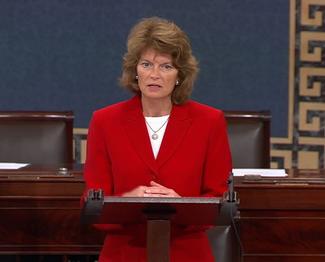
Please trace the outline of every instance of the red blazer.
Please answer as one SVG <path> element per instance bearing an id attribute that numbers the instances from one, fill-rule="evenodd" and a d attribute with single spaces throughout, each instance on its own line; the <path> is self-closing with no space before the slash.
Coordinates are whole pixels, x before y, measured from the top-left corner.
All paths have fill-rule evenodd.
<path id="1" fill-rule="evenodd" d="M 180 196 L 221 196 L 227 188 L 227 180 L 231 167 L 231 158 L 227 135 L 225 119 L 222 112 L 213 108 L 193 101 L 189 101 L 182 105 L 174 105 L 172 109 L 165 133 L 157 158 L 154 158 L 147 130 L 142 111 L 140 97 L 136 96 L 129 100 L 112 105 L 99 110 L 94 113 L 89 127 L 87 146 L 87 155 L 84 173 L 86 184 L 86 191 L 90 188 L 102 188 L 106 195 L 120 195 L 140 185 L 148 185 L 153 180 L 169 188 L 174 189 Z M 100 261 L 145 261 L 145 231 L 143 226 L 129 228 L 121 225 L 118 229 L 110 227 L 100 257 Z M 175 229 L 171 240 L 171 261 L 202 261 L 213 261 L 207 238 L 202 229 L 187 229 L 179 230 Z"/>

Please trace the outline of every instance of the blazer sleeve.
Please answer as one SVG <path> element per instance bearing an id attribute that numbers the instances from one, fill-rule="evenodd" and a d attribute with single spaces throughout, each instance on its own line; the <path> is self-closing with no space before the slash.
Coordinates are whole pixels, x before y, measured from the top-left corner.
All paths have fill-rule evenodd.
<path id="1" fill-rule="evenodd" d="M 86 186 L 81 201 L 83 204 L 87 191 L 90 189 L 101 189 L 104 191 L 104 195 L 113 195 L 114 190 L 112 174 L 111 169 L 111 163 L 108 150 L 107 151 L 103 127 L 104 123 L 99 114 L 95 112 L 91 120 L 88 131 L 87 142 L 87 149 L 86 160 L 84 170 L 84 178 Z M 111 233 L 118 232 L 122 229 L 122 225 L 102 224 L 93 224 L 98 229 L 108 231 Z"/>
<path id="2" fill-rule="evenodd" d="M 103 189 L 105 195 L 112 195 L 113 191 L 113 182 L 111 170 L 111 164 L 109 154 L 106 148 L 103 126 L 104 123 L 101 120 L 99 115 L 95 112 L 91 120 L 89 127 L 87 139 L 87 149 L 86 160 L 84 170 L 84 177 L 86 185 L 86 190 L 91 189 Z"/>
<path id="3" fill-rule="evenodd" d="M 222 111 L 218 111 L 214 122 L 213 120 L 210 134 L 209 138 L 207 154 L 206 156 L 204 170 L 201 193 L 202 191 L 202 196 L 208 196 L 212 197 L 218 196 L 222 196 L 227 189 L 227 184 L 228 178 L 232 168 L 232 163 L 230 150 L 227 133 L 227 128 L 225 119 Z"/>

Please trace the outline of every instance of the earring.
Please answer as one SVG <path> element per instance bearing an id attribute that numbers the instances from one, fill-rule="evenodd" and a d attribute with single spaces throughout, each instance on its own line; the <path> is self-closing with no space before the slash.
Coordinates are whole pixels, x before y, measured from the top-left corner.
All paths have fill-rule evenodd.
<path id="1" fill-rule="evenodd" d="M 138 75 L 137 76 L 136 74 L 135 79 L 139 80 L 137 79 L 139 78 Z"/>
<path id="2" fill-rule="evenodd" d="M 176 81 L 175 85 L 178 86 L 179 84 L 179 80 L 176 80 Z"/>

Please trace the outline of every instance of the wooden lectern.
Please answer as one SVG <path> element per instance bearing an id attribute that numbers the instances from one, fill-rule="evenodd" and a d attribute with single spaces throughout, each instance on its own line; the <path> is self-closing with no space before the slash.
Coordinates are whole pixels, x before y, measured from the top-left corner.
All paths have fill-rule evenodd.
<path id="1" fill-rule="evenodd" d="M 171 224 L 184 225 L 215 225 L 223 201 L 222 198 L 194 197 L 171 198 L 125 197 L 104 196 L 102 190 L 89 190 L 81 214 L 81 219 L 83 223 L 109 224 L 130 224 L 147 223 L 147 262 L 166 262 L 170 261 L 169 251 L 170 243 L 170 236 Z"/>

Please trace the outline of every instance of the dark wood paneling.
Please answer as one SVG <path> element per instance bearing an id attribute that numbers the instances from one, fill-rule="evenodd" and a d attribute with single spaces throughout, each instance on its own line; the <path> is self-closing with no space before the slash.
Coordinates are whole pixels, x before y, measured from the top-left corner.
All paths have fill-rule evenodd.
<path id="1" fill-rule="evenodd" d="M 301 262 L 320 261 L 325 261 L 325 174 L 323 170 L 317 172 L 313 171 L 304 171 L 294 170 L 289 172 L 289 176 L 285 178 L 266 178 L 256 177 L 236 178 L 235 188 L 239 196 L 240 201 L 239 210 L 240 214 L 236 219 L 242 247 L 243 262 L 268 261 L 272 262 L 275 261 L 297 261 Z"/>
<path id="2" fill-rule="evenodd" d="M 0 254 L 98 254 L 103 242 L 104 233 L 98 231 L 90 226 L 80 224 L 80 198 L 82 194 L 84 186 L 81 169 L 70 170 L 68 176 L 58 175 L 57 168 L 46 170 L 41 168 L 34 170 L 26 167 L 25 171 L 0 171 L 0 212 L 1 216 L 0 233 Z"/>
<path id="3" fill-rule="evenodd" d="M 325 260 L 325 172 L 321 171 L 311 173 L 294 171 L 289 173 L 289 177 L 281 179 L 248 178 L 235 178 L 235 189 L 238 193 L 240 201 L 239 208 L 239 215 L 235 220 L 243 248 L 242 252 L 243 262 L 264 261 L 268 262 L 279 261 L 317 262 Z M 29 167 L 19 171 L 0 171 L 0 214 L 1 218 L 0 231 L 0 254 L 98 254 L 103 242 L 104 234 L 91 227 L 80 224 L 80 199 L 84 186 L 81 167 L 70 168 L 67 176 L 58 175 L 58 170 L 39 167 L 35 169 Z"/>

